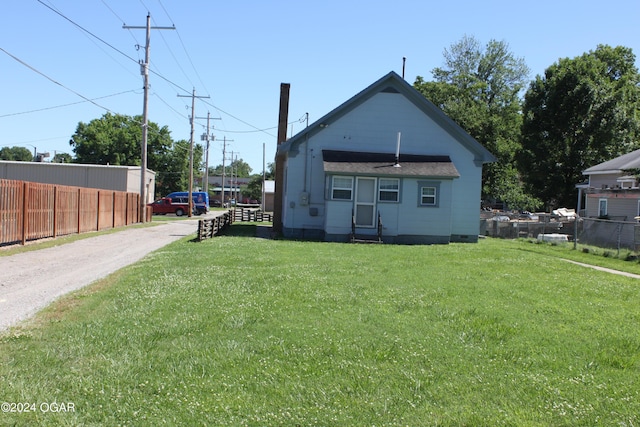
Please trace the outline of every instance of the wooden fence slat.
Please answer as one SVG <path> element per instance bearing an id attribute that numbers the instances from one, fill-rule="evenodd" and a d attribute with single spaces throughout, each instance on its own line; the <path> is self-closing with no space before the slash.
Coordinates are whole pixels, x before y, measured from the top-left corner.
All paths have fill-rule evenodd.
<path id="1" fill-rule="evenodd" d="M 31 240 L 99 230 L 137 223 L 139 215 L 139 194 L 116 191 L 11 180 L 0 179 L 0 245 L 20 243 L 24 244 Z"/>

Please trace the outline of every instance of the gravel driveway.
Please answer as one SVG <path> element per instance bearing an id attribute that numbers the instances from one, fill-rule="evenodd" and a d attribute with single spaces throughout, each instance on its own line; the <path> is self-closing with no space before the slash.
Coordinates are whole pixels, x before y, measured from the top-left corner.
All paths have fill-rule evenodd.
<path id="1" fill-rule="evenodd" d="M 184 220 L 172 221 L 153 227 L 125 229 L 119 232 L 92 237 L 55 247 L 8 256 L 0 257 L 0 332 L 31 316 L 62 295 L 81 288 L 143 258 L 149 253 L 183 237 L 197 233 L 198 220 Z"/>

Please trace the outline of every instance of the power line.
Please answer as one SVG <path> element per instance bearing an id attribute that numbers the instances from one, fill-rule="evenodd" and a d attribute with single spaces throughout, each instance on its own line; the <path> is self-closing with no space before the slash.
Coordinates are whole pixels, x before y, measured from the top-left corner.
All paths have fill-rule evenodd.
<path id="1" fill-rule="evenodd" d="M 123 52 L 114 46 L 104 40 L 93 33 L 72 20 L 60 12 L 46 4 L 41 0 L 36 0 L 41 4 L 61 17 L 80 29 L 98 40 L 130 60 L 137 64 L 139 60 L 137 60 Z M 152 70 L 148 70 L 153 74 L 177 88 L 186 93 L 191 92 L 172 81 L 156 72 Z"/>
<path id="2" fill-rule="evenodd" d="M 57 85 L 71 92 L 80 97 L 86 101 L 91 103 L 98 107 L 112 113 L 110 109 L 101 105 L 81 94 L 69 88 L 28 64 L 20 59 L 16 57 L 4 49 L 5 48 L 0 47 L 0 50 L 18 62 Z"/>
<path id="3" fill-rule="evenodd" d="M 191 57 L 181 36 L 180 31 L 176 29 L 176 33 L 189 62 L 197 77 L 200 82 L 207 93 L 210 93 L 206 86 L 193 62 Z M 174 21 L 168 12 L 161 0 L 158 0 L 159 3 L 164 12 L 172 23 L 174 23 Z M 190 80 L 188 77 L 187 75 L 187 79 Z M 186 72 L 185 75 L 186 77 Z"/>
<path id="4" fill-rule="evenodd" d="M 47 107 L 26 111 L 14 113 L 10 113 L 2 115 L 0 115 L 0 118 L 19 115 L 32 113 L 44 111 L 70 106 L 84 103 L 89 101 L 80 101 L 76 102 L 70 103 L 60 105 Z M 93 101 L 97 100 L 129 93 L 134 93 L 138 90 L 136 89 L 133 90 L 125 91 L 109 95 L 101 96 L 103 97 L 92 98 Z"/>
<path id="5" fill-rule="evenodd" d="M 219 111 L 248 126 L 256 130 L 256 131 L 263 132 L 266 134 L 275 138 L 276 136 L 267 132 L 266 131 L 255 126 L 229 113 L 210 103 L 206 101 L 202 101 L 205 103 L 209 105 Z"/>

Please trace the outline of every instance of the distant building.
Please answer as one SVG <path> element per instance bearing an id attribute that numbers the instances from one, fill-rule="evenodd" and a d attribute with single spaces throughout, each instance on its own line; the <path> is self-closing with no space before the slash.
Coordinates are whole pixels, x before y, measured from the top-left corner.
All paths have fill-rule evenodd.
<path id="1" fill-rule="evenodd" d="M 43 183 L 73 186 L 136 193 L 140 193 L 140 166 L 119 166 L 64 163 L 33 162 L 0 161 L 0 179 L 18 180 Z M 145 175 L 147 182 L 147 203 L 154 202 L 155 184 L 155 172 L 147 169 Z"/>
<path id="2" fill-rule="evenodd" d="M 273 212 L 274 208 L 275 186 L 275 180 L 266 180 L 263 184 L 263 191 L 264 195 L 263 206 L 263 210 L 266 212 Z"/>
<path id="3" fill-rule="evenodd" d="M 583 171 L 583 175 L 588 176 L 588 183 L 579 185 L 585 195 L 585 206 L 581 216 L 590 217 L 595 217 L 628 221 L 632 221 L 640 215 L 640 192 L 639 177 L 628 172 L 640 170 L 640 149 L 631 152 L 591 167 Z"/>

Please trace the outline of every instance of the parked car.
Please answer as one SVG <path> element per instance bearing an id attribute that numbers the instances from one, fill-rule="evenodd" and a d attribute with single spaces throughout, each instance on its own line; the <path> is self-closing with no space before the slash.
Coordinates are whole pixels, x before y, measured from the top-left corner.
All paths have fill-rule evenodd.
<path id="1" fill-rule="evenodd" d="M 521 211 L 519 217 L 521 219 L 536 221 L 539 219 L 539 216 L 536 214 L 526 211 Z"/>
<path id="2" fill-rule="evenodd" d="M 181 216 L 185 214 L 189 211 L 189 207 L 188 198 L 174 198 L 176 199 L 168 198 L 163 198 L 149 204 L 152 208 L 154 215 L 158 214 L 162 215 L 169 214 L 174 214 L 177 216 Z M 197 213 L 194 205 L 192 213 Z"/>

